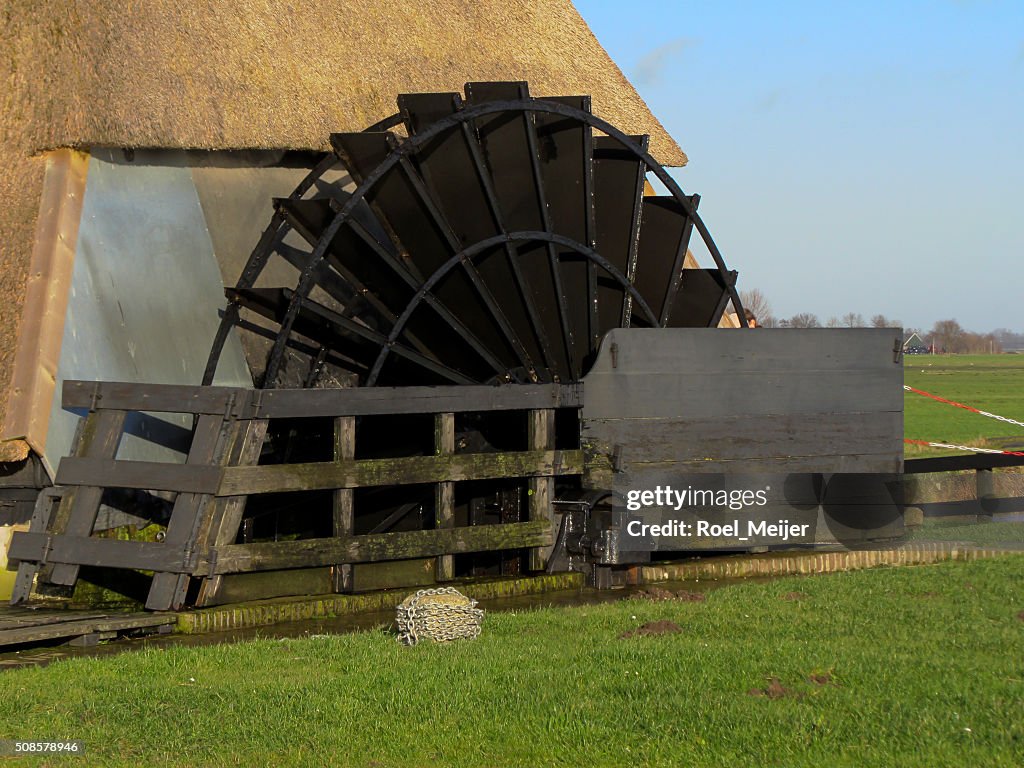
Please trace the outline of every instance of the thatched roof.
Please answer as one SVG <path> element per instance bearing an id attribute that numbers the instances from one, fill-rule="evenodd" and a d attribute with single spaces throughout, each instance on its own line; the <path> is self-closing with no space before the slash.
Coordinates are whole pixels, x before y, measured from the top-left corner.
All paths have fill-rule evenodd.
<path id="1" fill-rule="evenodd" d="M 372 0 L 296 0 L 292 2 L 144 0 L 128 3 L 99 0 L 8 0 L 0 39 L 4 50 L 10 49 L 14 97 L 27 118 L 20 132 L 26 145 L 34 150 L 62 146 L 190 147 L 195 148 L 327 148 L 329 132 L 359 130 L 394 112 L 398 92 L 459 90 L 470 80 L 528 80 L 535 95 L 592 94 L 595 112 L 628 132 L 650 133 L 653 152 L 665 165 L 683 165 L 687 158 L 661 126 L 567 0 L 421 0 L 383 3 Z"/>
<path id="2" fill-rule="evenodd" d="M 652 153 L 665 165 L 684 165 L 687 158 L 604 51 L 568 0 L 422 0 L 381 3 L 373 0 L 292 0 L 285 2 L 246 0 L 138 0 L 128 3 L 105 0 L 0 0 L 0 253 L 0 412 L 7 392 L 43 173 L 39 152 L 52 148 L 103 146 L 226 149 L 261 148 L 327 149 L 330 132 L 359 130 L 394 112 L 397 93 L 423 91 L 460 91 L 466 81 L 527 80 L 534 95 L 592 94 L 594 112 L 628 133 L 650 133 Z"/>

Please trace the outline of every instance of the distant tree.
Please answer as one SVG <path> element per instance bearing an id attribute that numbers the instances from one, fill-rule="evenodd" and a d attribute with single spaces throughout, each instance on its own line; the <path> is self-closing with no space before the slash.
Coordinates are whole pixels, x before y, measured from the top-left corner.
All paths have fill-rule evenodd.
<path id="1" fill-rule="evenodd" d="M 820 327 L 820 323 L 816 315 L 809 313 L 800 313 L 789 319 L 789 327 L 796 328 L 816 328 Z"/>
<path id="2" fill-rule="evenodd" d="M 996 342 L 1003 349 L 1024 349 L 1024 333 L 1016 332 L 1006 328 L 1000 328 L 993 331 L 993 335 Z"/>
<path id="3" fill-rule="evenodd" d="M 769 314 L 762 316 L 757 314 L 758 323 L 765 328 L 769 328 L 782 327 L 779 325 L 780 321 L 773 315 Z"/>
<path id="4" fill-rule="evenodd" d="M 964 330 L 955 319 L 939 320 L 934 325 L 930 333 L 930 342 L 935 348 L 935 352 L 956 352 L 965 346 Z"/>
<path id="5" fill-rule="evenodd" d="M 740 298 L 744 308 L 750 310 L 757 319 L 760 324 L 764 325 L 764 318 L 767 318 L 771 313 L 771 307 L 766 297 L 760 289 L 755 288 L 750 290 L 740 292 Z"/>
<path id="6" fill-rule="evenodd" d="M 842 325 L 845 327 L 862 327 L 865 325 L 863 316 L 859 313 L 850 312 L 842 316 Z"/>
<path id="7" fill-rule="evenodd" d="M 902 324 L 898 319 L 890 319 L 882 314 L 876 314 L 871 319 L 871 326 L 875 328 L 879 328 L 900 327 Z"/>
<path id="8" fill-rule="evenodd" d="M 832 315 L 826 323 L 826 327 L 831 328 L 837 328 L 842 326 L 838 318 Z"/>

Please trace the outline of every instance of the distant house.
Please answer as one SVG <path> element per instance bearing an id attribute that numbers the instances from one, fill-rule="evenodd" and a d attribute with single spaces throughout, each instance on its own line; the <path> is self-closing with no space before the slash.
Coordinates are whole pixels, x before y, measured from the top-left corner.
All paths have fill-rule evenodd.
<path id="1" fill-rule="evenodd" d="M 904 354 L 927 354 L 930 350 L 917 333 L 912 333 L 903 344 L 903 348 Z"/>

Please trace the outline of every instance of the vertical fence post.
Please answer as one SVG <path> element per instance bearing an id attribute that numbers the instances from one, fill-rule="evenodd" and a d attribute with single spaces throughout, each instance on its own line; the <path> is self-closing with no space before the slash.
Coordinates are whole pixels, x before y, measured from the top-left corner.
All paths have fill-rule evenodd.
<path id="1" fill-rule="evenodd" d="M 990 522 L 997 503 L 995 501 L 995 486 L 993 470 L 989 468 L 978 468 L 976 472 L 976 497 L 978 501 L 978 522 Z"/>
<path id="2" fill-rule="evenodd" d="M 554 520 L 553 509 L 554 477 L 534 477 L 528 481 L 529 497 L 528 509 L 530 521 L 547 520 L 553 524 Z M 530 411 L 528 417 L 528 450 L 553 450 L 555 441 L 555 411 L 550 409 Z M 530 570 L 541 570 L 545 568 L 552 547 L 536 547 L 530 550 Z"/>
<path id="3" fill-rule="evenodd" d="M 439 482 L 435 488 L 435 524 L 438 529 L 454 527 L 454 482 Z M 440 413 L 435 415 L 435 454 L 440 456 L 454 454 L 455 444 L 454 413 Z M 438 581 L 450 581 L 454 576 L 453 555 L 438 556 L 436 568 L 436 577 Z"/>
<path id="4" fill-rule="evenodd" d="M 350 536 L 354 533 L 354 490 L 343 488 L 334 491 L 333 504 L 333 533 L 335 537 Z M 352 460 L 355 456 L 355 417 L 348 416 L 334 418 L 334 462 Z M 335 592 L 348 592 L 352 590 L 353 583 L 352 564 L 337 564 L 333 571 L 333 587 Z"/>

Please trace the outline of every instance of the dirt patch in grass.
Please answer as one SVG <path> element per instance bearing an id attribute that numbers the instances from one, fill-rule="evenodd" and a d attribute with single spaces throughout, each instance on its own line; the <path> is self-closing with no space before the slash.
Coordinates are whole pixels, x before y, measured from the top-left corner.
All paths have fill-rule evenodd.
<path id="1" fill-rule="evenodd" d="M 1024 621 L 1024 611 L 1022 611 L 1017 614 L 1017 619 L 1021 621 Z"/>
<path id="2" fill-rule="evenodd" d="M 683 631 L 681 627 L 669 620 L 658 620 L 660 621 L 649 622 L 634 630 L 626 631 L 619 635 L 619 639 L 627 639 L 642 636 L 660 636 L 679 633 Z"/>
<path id="3" fill-rule="evenodd" d="M 838 687 L 839 685 L 834 679 L 831 672 L 825 672 L 823 673 L 813 673 L 808 676 L 808 681 L 818 686 L 826 686 L 830 685 Z"/>
<path id="4" fill-rule="evenodd" d="M 705 593 L 685 590 L 679 590 L 675 591 L 655 586 L 647 589 L 641 590 L 628 596 L 627 599 L 638 599 L 654 601 L 672 601 L 695 602 L 703 602 L 707 599 Z"/>
<path id="5" fill-rule="evenodd" d="M 801 592 L 793 591 L 782 595 L 780 599 L 788 601 L 801 601 L 807 599 L 808 595 Z"/>
<path id="6" fill-rule="evenodd" d="M 748 691 L 748 696 L 761 697 L 765 697 L 769 699 L 775 700 L 787 697 L 801 697 L 799 693 L 783 686 L 778 677 L 770 677 L 768 686 L 764 688 L 753 688 Z"/>

